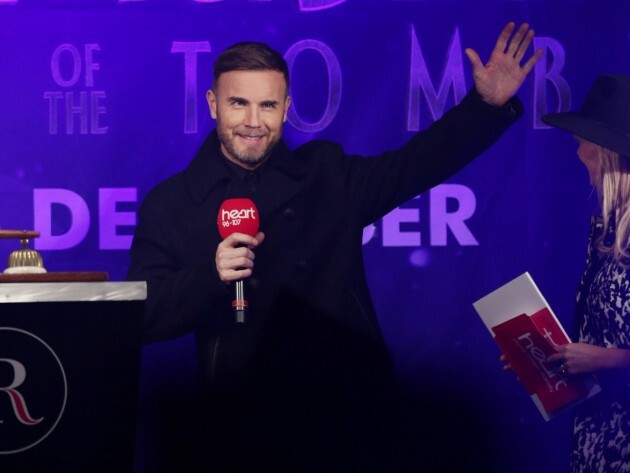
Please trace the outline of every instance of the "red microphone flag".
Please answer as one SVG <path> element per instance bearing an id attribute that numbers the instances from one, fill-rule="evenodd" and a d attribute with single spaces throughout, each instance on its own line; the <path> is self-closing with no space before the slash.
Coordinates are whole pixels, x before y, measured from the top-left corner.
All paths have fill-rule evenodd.
<path id="1" fill-rule="evenodd" d="M 258 210 L 252 200 L 247 198 L 236 198 L 225 200 L 222 204 L 218 213 L 217 222 L 220 235 L 224 239 L 234 233 L 241 233 L 254 236 L 258 233 L 260 222 Z"/>

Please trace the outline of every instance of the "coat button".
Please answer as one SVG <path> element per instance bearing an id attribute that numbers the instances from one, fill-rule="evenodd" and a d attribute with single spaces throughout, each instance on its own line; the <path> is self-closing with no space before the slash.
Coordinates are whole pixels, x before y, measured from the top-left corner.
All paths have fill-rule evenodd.
<path id="1" fill-rule="evenodd" d="M 284 217 L 288 220 L 293 220 L 295 217 L 295 213 L 294 209 L 290 208 L 286 208 L 283 213 Z"/>
<path id="2" fill-rule="evenodd" d="M 301 259 L 298 263 L 298 270 L 301 272 L 307 271 L 309 269 L 309 265 L 306 261 L 302 260 Z"/>
<path id="3" fill-rule="evenodd" d="M 257 289 L 259 285 L 259 281 L 258 278 L 254 277 L 250 277 L 249 280 L 249 286 L 253 289 Z"/>

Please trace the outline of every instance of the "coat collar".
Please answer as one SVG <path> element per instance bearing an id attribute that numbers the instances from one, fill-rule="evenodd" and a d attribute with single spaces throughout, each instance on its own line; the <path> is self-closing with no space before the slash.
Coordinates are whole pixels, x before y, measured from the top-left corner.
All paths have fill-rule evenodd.
<path id="1" fill-rule="evenodd" d="M 269 167 L 265 172 L 264 185 L 261 189 L 260 196 L 260 202 L 256 202 L 262 215 L 269 213 L 297 193 L 301 187 L 300 182 L 306 174 L 308 170 L 307 166 L 291 152 L 282 139 L 275 148 L 269 162 Z M 233 175 L 229 168 L 222 163 L 217 133 L 214 129 L 205 140 L 200 149 L 186 170 L 186 179 L 193 201 L 200 205 L 210 192 L 217 186 L 227 186 Z"/>

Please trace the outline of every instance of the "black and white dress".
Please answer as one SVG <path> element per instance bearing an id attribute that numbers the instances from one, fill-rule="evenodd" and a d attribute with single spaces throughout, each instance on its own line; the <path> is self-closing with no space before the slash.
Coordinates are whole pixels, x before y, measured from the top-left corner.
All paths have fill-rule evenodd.
<path id="1" fill-rule="evenodd" d="M 598 373 L 597 377 L 602 387 L 602 392 L 576 408 L 574 416 L 571 468 L 573 473 L 630 473 L 630 370 Z M 630 349 L 630 270 L 619 265 L 611 254 L 603 254 L 597 251 L 595 241 L 604 229 L 601 218 L 592 218 L 589 242 L 589 249 L 586 267 L 578 288 L 574 330 L 577 335 L 577 341 L 605 347 Z M 606 236 L 606 243 L 613 241 L 615 228 L 614 224 L 609 226 Z"/>

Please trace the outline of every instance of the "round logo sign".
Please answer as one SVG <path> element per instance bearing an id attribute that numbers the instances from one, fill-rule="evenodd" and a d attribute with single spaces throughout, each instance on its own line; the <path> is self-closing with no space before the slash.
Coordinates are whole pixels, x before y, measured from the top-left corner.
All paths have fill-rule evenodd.
<path id="1" fill-rule="evenodd" d="M 13 454 L 29 449 L 43 441 L 56 427 L 64 412 L 67 399 L 67 382 L 65 373 L 59 358 L 50 346 L 38 336 L 21 329 L 9 327 L 0 327 L 0 455 Z"/>

